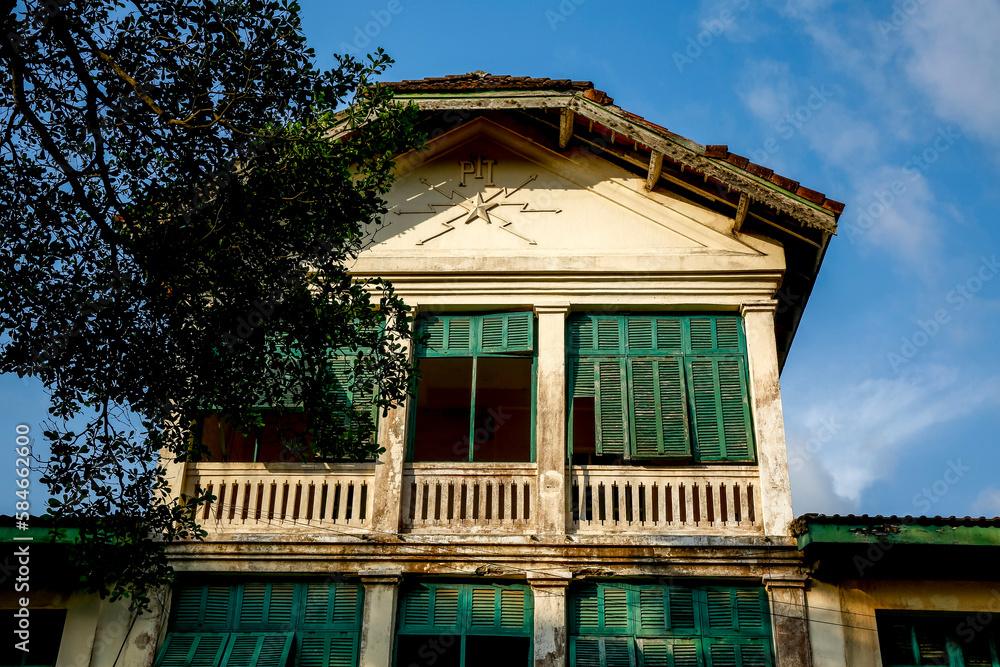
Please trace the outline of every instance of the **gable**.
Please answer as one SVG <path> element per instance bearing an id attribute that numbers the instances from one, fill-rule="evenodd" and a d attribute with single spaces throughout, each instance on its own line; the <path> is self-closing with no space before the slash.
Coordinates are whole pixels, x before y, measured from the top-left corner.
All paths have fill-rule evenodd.
<path id="1" fill-rule="evenodd" d="M 782 267 L 781 247 L 769 240 L 733 233 L 733 219 L 670 194 L 646 191 L 637 176 L 588 151 L 560 154 L 519 135 L 516 130 L 479 117 L 431 141 L 426 152 L 401 157 L 397 181 L 387 198 L 389 210 L 369 249 L 359 259 L 358 271 L 389 260 L 398 268 L 404 268 L 412 258 L 416 270 L 420 258 L 434 257 L 439 271 L 448 269 L 450 257 L 456 270 L 495 270 L 497 258 L 503 258 L 508 270 L 540 270 L 571 267 L 557 257 L 594 259 L 572 262 L 578 268 L 635 270 L 637 258 L 647 270 L 680 270 L 694 258 L 702 258 L 696 264 L 717 270 Z"/>

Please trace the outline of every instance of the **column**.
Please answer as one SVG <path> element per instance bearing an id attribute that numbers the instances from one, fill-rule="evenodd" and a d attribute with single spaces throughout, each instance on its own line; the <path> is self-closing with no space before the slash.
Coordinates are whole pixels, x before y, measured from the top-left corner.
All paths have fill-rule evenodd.
<path id="1" fill-rule="evenodd" d="M 390 667 L 394 640 L 398 587 L 401 580 L 401 574 L 395 571 L 381 570 L 369 570 L 359 572 L 364 589 L 364 604 L 360 650 L 359 667 Z"/>
<path id="2" fill-rule="evenodd" d="M 537 518 L 537 532 L 540 537 L 561 543 L 566 533 L 567 504 L 566 491 L 566 387 L 565 320 L 569 310 L 569 303 L 535 305 L 534 310 L 538 318 L 538 351 L 536 381 L 536 449 L 538 502 L 535 510 Z"/>
<path id="3" fill-rule="evenodd" d="M 529 573 L 528 580 L 532 590 L 534 614 L 534 667 L 563 667 L 567 664 L 568 654 L 568 641 L 567 590 L 571 577 L 571 572 L 547 573 L 539 576 Z"/>
<path id="4" fill-rule="evenodd" d="M 776 300 L 745 302 L 740 309 L 744 319 L 749 367 L 751 404 L 757 457 L 759 470 L 759 481 L 765 534 L 769 536 L 790 536 L 789 525 L 793 518 L 779 379 L 774 321 Z"/>
<path id="5" fill-rule="evenodd" d="M 776 656 L 776 667 L 812 667 L 812 656 L 809 633 L 805 591 L 806 577 L 764 577 L 764 582 L 769 595 Z"/>
<path id="6" fill-rule="evenodd" d="M 377 435 L 378 443 L 386 449 L 376 462 L 374 477 L 370 491 L 372 502 L 371 529 L 373 533 L 382 533 L 381 538 L 400 533 L 401 527 L 402 480 L 407 446 L 406 419 L 408 400 L 392 410 L 384 417 L 379 413 Z M 408 355 L 412 350 L 409 341 L 399 341 Z M 413 362 L 412 353 L 409 360 Z"/>

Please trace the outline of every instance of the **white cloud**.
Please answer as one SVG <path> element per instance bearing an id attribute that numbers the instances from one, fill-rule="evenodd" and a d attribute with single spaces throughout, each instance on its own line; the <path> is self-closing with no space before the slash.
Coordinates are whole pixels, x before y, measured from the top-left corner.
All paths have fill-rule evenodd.
<path id="1" fill-rule="evenodd" d="M 937 366 L 917 366 L 904 376 L 892 379 L 869 379 L 837 389 L 832 380 L 826 386 L 833 389 L 834 401 L 824 397 L 800 413 L 799 423 L 790 425 L 789 432 L 819 433 L 813 421 L 816 414 L 823 414 L 837 427 L 814 448 L 812 456 L 830 479 L 833 496 L 823 489 L 806 493 L 803 503 L 828 502 L 845 499 L 854 507 L 860 502 L 865 491 L 879 481 L 891 478 L 900 456 L 922 432 L 934 426 L 952 421 L 973 412 L 985 403 L 996 403 L 1000 397 L 1000 383 L 996 380 L 978 381 L 958 374 L 954 369 Z M 807 484 L 821 479 L 816 471 L 806 473 Z"/>
<path id="2" fill-rule="evenodd" d="M 911 80 L 930 100 L 937 114 L 947 120 L 957 122 L 969 131 L 993 141 L 1000 141 L 1000 51 L 1000 4 L 993 2 L 969 2 L 961 0 L 939 0 L 934 2 L 922 2 L 901 26 L 901 33 L 912 51 L 905 68 Z"/>
<path id="3" fill-rule="evenodd" d="M 983 489 L 972 503 L 972 510 L 974 514 L 990 517 L 1000 517 L 1000 488 L 991 486 Z"/>

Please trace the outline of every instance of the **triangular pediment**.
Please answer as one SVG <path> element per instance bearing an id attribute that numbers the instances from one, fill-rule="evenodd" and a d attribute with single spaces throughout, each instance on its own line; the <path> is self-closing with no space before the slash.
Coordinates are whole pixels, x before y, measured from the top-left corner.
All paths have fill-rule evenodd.
<path id="1" fill-rule="evenodd" d="M 595 154 L 581 151 L 568 155 L 557 153 L 504 126 L 479 118 L 433 140 L 425 151 L 400 157 L 397 180 L 387 198 L 389 210 L 365 255 L 402 257 L 428 255 L 466 257 L 477 254 L 484 256 L 644 256 L 724 255 L 760 258 L 778 247 L 767 241 L 732 234 L 733 219 L 678 197 L 644 190 L 642 179 Z"/>

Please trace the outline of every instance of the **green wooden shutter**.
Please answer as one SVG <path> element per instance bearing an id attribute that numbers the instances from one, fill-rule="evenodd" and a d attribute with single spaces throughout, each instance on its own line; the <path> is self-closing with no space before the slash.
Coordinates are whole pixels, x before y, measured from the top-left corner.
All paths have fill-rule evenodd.
<path id="1" fill-rule="evenodd" d="M 238 621 L 239 627 L 245 629 L 253 626 L 270 625 L 287 625 L 292 623 L 293 616 L 295 585 L 290 583 L 258 584 L 242 584 Z"/>
<path id="2" fill-rule="evenodd" d="M 625 455 L 629 453 L 627 424 L 626 420 L 627 396 L 625 381 L 624 360 L 615 358 L 597 360 L 596 399 L 595 403 L 597 430 L 596 452 L 600 455 Z"/>
<path id="3" fill-rule="evenodd" d="M 568 325 L 568 341 L 570 350 L 581 351 L 593 351 L 595 346 L 594 328 L 593 319 L 588 316 L 574 316 L 570 318 Z"/>
<path id="4" fill-rule="evenodd" d="M 166 638 L 155 663 L 155 667 L 215 667 L 219 664 L 228 643 L 230 637 L 229 633 L 184 633 L 170 632 Z"/>
<path id="5" fill-rule="evenodd" d="M 176 598 L 176 605 L 175 628 L 179 630 L 226 630 L 228 627 L 231 604 L 231 593 L 232 589 L 228 586 L 187 586 L 179 589 Z"/>
<path id="6" fill-rule="evenodd" d="M 296 667 L 356 667 L 358 658 L 358 641 L 356 636 L 350 635 L 335 635 L 312 633 L 302 635 L 295 663 Z"/>
<path id="7" fill-rule="evenodd" d="M 450 588 L 438 587 L 434 589 L 432 617 L 433 625 L 438 628 L 445 627 L 452 627 L 458 625 L 460 600 L 461 591 L 457 588 Z"/>
<path id="8" fill-rule="evenodd" d="M 569 391 L 572 398 L 583 397 L 595 397 L 596 376 L 595 369 L 595 359 L 587 357 L 571 357 L 568 362 Z"/>
<path id="9" fill-rule="evenodd" d="M 220 667 L 286 667 L 294 638 L 294 632 L 285 633 L 233 633 L 222 660 Z"/>
<path id="10" fill-rule="evenodd" d="M 627 349 L 631 353 L 639 353 L 651 351 L 655 349 L 654 340 L 654 334 L 653 330 L 654 326 L 653 319 L 645 317 L 630 317 L 625 320 Z"/>
<path id="11" fill-rule="evenodd" d="M 683 349 L 682 320 L 678 317 L 660 317 L 654 319 L 656 349 L 661 352 L 674 353 L 681 353 Z"/>
<path id="12" fill-rule="evenodd" d="M 573 631 L 582 634 L 599 630 L 601 626 L 600 618 L 601 614 L 600 589 L 596 584 L 589 584 L 577 590 L 571 598 L 571 620 Z"/>
<path id="13" fill-rule="evenodd" d="M 668 593 L 669 615 L 669 621 L 671 629 L 693 629 L 697 627 L 695 607 L 695 591 L 688 588 L 671 588 Z"/>
<path id="14" fill-rule="evenodd" d="M 687 371 L 693 409 L 695 442 L 701 460 L 752 460 L 752 436 L 745 363 L 742 357 L 697 356 L 688 358 Z"/>
<path id="15" fill-rule="evenodd" d="M 305 589 L 305 602 L 302 621 L 304 627 L 311 629 L 340 629 L 351 630 L 360 628 L 360 590 L 358 585 L 317 583 L 307 585 Z"/>
<path id="16" fill-rule="evenodd" d="M 706 659 L 707 667 L 771 667 L 773 663 L 769 640 L 759 639 L 704 639 L 703 648 Z"/>
<path id="17" fill-rule="evenodd" d="M 768 604 L 764 591 L 760 589 L 724 589 L 712 588 L 705 591 L 708 631 L 714 635 L 738 634 L 763 636 L 769 634 L 770 628 Z"/>
<path id="18" fill-rule="evenodd" d="M 618 629 L 627 630 L 629 626 L 629 610 L 628 589 L 620 586 L 609 585 L 602 588 L 602 607 L 603 613 L 602 624 L 605 629 Z"/>
<path id="19" fill-rule="evenodd" d="M 687 413 L 687 402 L 683 379 L 683 369 L 680 357 L 628 359 L 629 373 L 631 432 L 635 455 L 640 458 L 673 457 L 688 457 L 691 453 Z"/>
<path id="20" fill-rule="evenodd" d="M 572 637 L 570 643 L 570 664 L 576 667 L 636 667 L 633 642 L 632 638 L 604 637 Z"/>
<path id="21" fill-rule="evenodd" d="M 649 586 L 639 589 L 638 630 L 645 632 L 662 632 L 668 628 L 668 617 L 666 601 L 666 588 Z"/>
<path id="22" fill-rule="evenodd" d="M 645 638 L 637 640 L 639 663 L 640 667 L 702 667 L 698 640 L 686 638 L 666 638 L 658 639 Z"/>
<path id="23" fill-rule="evenodd" d="M 422 340 L 419 350 L 422 356 L 466 356 L 471 354 L 473 349 L 473 322 L 470 316 L 425 316 L 420 318 L 418 326 L 418 335 Z"/>
<path id="24" fill-rule="evenodd" d="M 484 315 L 477 318 L 479 322 L 479 351 L 486 353 L 505 353 L 532 352 L 534 348 L 533 339 L 533 313 L 529 311 L 521 312 Z"/>

